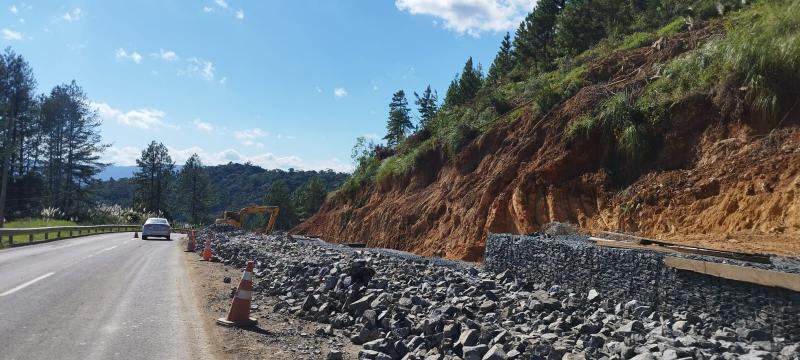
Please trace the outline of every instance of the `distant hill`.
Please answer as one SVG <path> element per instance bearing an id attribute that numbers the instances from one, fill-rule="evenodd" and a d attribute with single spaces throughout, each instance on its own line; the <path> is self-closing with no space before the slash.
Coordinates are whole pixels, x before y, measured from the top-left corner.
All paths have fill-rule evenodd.
<path id="1" fill-rule="evenodd" d="M 216 214 L 226 210 L 239 209 L 247 205 L 261 204 L 265 195 L 267 187 L 275 181 L 285 181 L 290 193 L 314 177 L 318 177 L 326 187 L 327 191 L 332 191 L 340 185 L 347 178 L 348 174 L 335 172 L 331 170 L 319 171 L 303 171 L 291 169 L 287 171 L 278 169 L 266 170 L 258 166 L 247 164 L 228 163 L 230 164 L 207 167 L 211 187 L 216 198 L 212 207 L 212 212 Z"/>
<path id="2" fill-rule="evenodd" d="M 104 181 L 113 178 L 113 179 L 130 178 L 137 171 L 138 167 L 136 166 L 120 166 L 112 165 L 107 167 L 101 172 L 96 176 L 96 178 Z M 181 169 L 183 165 L 176 165 L 175 170 L 177 171 Z"/>
<path id="3" fill-rule="evenodd" d="M 213 197 L 210 218 L 218 216 L 223 210 L 234 210 L 250 205 L 257 205 L 262 204 L 267 189 L 273 182 L 280 181 L 285 182 L 290 193 L 316 176 L 324 184 L 327 191 L 331 191 L 341 185 L 349 175 L 345 173 L 338 173 L 331 170 L 321 171 L 282 170 L 278 169 L 266 170 L 256 165 L 229 163 L 224 165 L 208 166 L 206 170 L 208 174 Z M 132 206 L 135 184 L 130 180 L 137 167 L 132 166 L 110 166 L 99 176 L 101 183 L 91 186 L 94 201 L 109 204 L 117 204 L 127 207 Z"/>
<path id="4" fill-rule="evenodd" d="M 137 168 L 136 166 L 118 166 L 112 165 L 107 167 L 95 177 L 101 180 L 108 180 L 112 178 L 116 179 L 132 177 Z"/>

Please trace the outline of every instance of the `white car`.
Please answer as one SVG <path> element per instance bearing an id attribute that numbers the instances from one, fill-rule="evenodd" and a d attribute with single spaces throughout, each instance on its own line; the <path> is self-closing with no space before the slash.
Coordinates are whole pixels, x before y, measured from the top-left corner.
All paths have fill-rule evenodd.
<path id="1" fill-rule="evenodd" d="M 166 240 L 170 240 L 171 228 L 169 223 L 167 219 L 161 218 L 148 218 L 142 228 L 141 232 L 142 234 L 141 238 L 144 240 L 148 239 L 150 237 L 162 237 L 166 239 Z"/>

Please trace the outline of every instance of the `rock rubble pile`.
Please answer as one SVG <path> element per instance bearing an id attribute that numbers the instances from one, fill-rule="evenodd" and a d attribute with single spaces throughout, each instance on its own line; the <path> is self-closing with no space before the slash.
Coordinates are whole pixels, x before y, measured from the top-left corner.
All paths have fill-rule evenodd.
<path id="1" fill-rule="evenodd" d="M 239 268 L 248 260 L 255 260 L 255 304 L 266 296 L 278 299 L 272 310 L 320 323 L 315 335 L 325 337 L 337 333 L 346 335 L 353 343 L 363 346 L 358 358 L 387 360 L 408 359 L 464 359 L 468 360 L 541 359 L 797 359 L 800 344 L 793 344 L 758 329 L 719 327 L 709 313 L 658 313 L 634 300 L 617 304 L 595 290 L 579 294 L 567 288 L 538 284 L 508 271 L 494 273 L 472 266 L 451 266 L 422 258 L 397 257 L 389 253 L 327 245 L 318 241 L 303 240 L 284 235 L 259 236 L 237 232 L 220 232 L 205 230 L 199 234 L 201 242 L 211 236 L 215 259 Z M 333 350 L 327 358 L 339 359 L 343 354 Z"/>

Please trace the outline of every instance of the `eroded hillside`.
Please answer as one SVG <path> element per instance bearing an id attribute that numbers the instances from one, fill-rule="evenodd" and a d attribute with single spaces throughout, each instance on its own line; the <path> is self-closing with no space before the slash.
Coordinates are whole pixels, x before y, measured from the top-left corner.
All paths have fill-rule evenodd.
<path id="1" fill-rule="evenodd" d="M 797 85 L 780 84 L 781 64 L 772 72 L 769 61 L 760 68 L 728 69 L 739 60 L 726 58 L 726 54 L 749 51 L 753 44 L 734 42 L 736 35 L 720 22 L 710 22 L 691 30 L 660 38 L 651 45 L 629 50 L 620 50 L 585 63 L 576 73 L 582 85 L 570 96 L 544 114 L 522 99 L 513 110 L 499 116 L 496 124 L 451 155 L 440 143 L 417 148 L 410 170 L 376 178 L 374 182 L 363 184 L 350 197 L 332 196 L 318 213 L 292 231 L 296 233 L 317 235 L 331 241 L 365 242 L 370 246 L 395 248 L 426 255 L 439 255 L 457 259 L 478 260 L 483 256 L 484 241 L 489 232 L 530 233 L 553 221 L 574 223 L 587 231 L 617 231 L 714 248 L 800 256 L 800 135 Z M 760 71 L 776 78 L 778 91 L 771 111 L 765 111 L 754 87 L 762 85 L 749 76 Z M 691 65 L 708 72 L 718 68 L 721 75 L 698 86 Z M 798 47 L 795 34 L 787 43 Z M 790 49 L 789 57 L 799 53 Z"/>

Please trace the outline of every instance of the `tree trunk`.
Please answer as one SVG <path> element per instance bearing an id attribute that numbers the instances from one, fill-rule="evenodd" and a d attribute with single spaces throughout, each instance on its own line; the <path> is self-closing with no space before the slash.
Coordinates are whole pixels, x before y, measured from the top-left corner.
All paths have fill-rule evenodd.
<path id="1" fill-rule="evenodd" d="M 13 150 L 13 144 L 9 138 L 14 122 L 14 117 L 8 119 L 6 130 L 6 139 L 4 139 L 3 163 L 2 172 L 2 177 L 0 180 L 0 228 L 4 227 L 5 221 L 5 213 L 8 179 L 10 168 L 10 157 Z"/>

